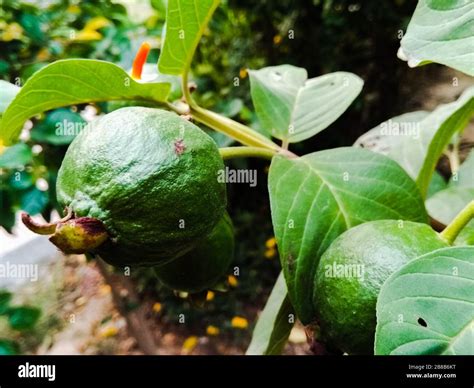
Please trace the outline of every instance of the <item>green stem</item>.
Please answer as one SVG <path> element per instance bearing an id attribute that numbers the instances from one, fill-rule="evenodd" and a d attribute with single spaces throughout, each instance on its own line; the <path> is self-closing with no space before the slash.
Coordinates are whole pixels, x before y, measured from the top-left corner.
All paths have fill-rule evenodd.
<path id="1" fill-rule="evenodd" d="M 248 127 L 242 124 L 216 113 L 197 106 L 191 107 L 190 105 L 192 117 L 196 120 L 219 132 L 223 133 L 244 145 L 264 148 L 277 151 L 282 149 L 280 147 L 269 139 Z"/>
<path id="2" fill-rule="evenodd" d="M 214 112 L 202 108 L 196 104 L 191 95 L 188 85 L 188 77 L 189 69 L 186 69 L 182 77 L 182 87 L 184 99 L 185 99 L 189 106 L 190 113 L 195 120 L 217 131 L 225 134 L 235 140 L 247 146 L 265 148 L 271 150 L 280 151 L 281 153 L 291 157 L 292 156 L 296 156 L 290 152 L 283 149 L 272 141 L 254 130 L 242 124 Z"/>
<path id="3" fill-rule="evenodd" d="M 193 99 L 190 92 L 188 83 L 189 65 L 185 70 L 183 75 L 182 78 L 182 86 L 181 84 L 183 95 L 185 100 L 188 104 L 190 108 L 194 107 L 198 106 L 197 105 Z"/>
<path id="4" fill-rule="evenodd" d="M 449 151 L 448 157 L 452 174 L 456 173 L 459 169 L 460 165 L 459 146 L 459 141 L 456 141 L 453 145 L 452 150 Z"/>
<path id="5" fill-rule="evenodd" d="M 473 199 L 454 219 L 439 235 L 450 244 L 454 244 L 453 243 L 461 231 L 467 224 L 471 220 L 474 218 L 474 201 Z"/>
<path id="6" fill-rule="evenodd" d="M 236 158 L 254 157 L 259 158 L 271 160 L 277 153 L 276 151 L 257 147 L 239 146 L 241 147 L 228 147 L 220 148 L 219 151 L 223 159 L 226 160 Z"/>

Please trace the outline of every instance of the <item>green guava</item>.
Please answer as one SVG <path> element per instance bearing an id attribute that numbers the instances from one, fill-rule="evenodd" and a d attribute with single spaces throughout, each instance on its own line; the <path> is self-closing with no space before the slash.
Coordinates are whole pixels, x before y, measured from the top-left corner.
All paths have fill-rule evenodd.
<path id="1" fill-rule="evenodd" d="M 226 207 L 226 185 L 217 181 L 218 173 L 224 166 L 215 142 L 196 126 L 173 113 L 163 110 L 139 107 L 131 107 L 118 110 L 96 119 L 76 137 L 68 149 L 58 174 L 57 193 L 59 203 L 73 212 L 73 218 L 81 226 L 80 233 L 106 230 L 108 237 L 105 242 L 96 240 L 91 248 L 80 234 L 73 251 L 78 254 L 82 251 L 96 253 L 112 265 L 159 265 L 171 260 L 191 250 L 206 236 L 210 234 L 223 215 Z M 74 234 L 69 228 L 63 228 L 65 235 L 61 240 L 66 249 Z"/>
<path id="2" fill-rule="evenodd" d="M 317 314 L 316 319 L 320 327 L 321 340 L 331 348 L 352 354 L 373 354 L 374 338 L 376 323 L 376 302 L 381 286 L 390 275 L 410 260 L 437 249 L 447 247 L 447 244 L 429 225 L 405 221 L 401 222 L 394 220 L 380 220 L 362 224 L 346 231 L 333 242 L 321 258 L 315 276 L 313 302 Z"/>
<path id="3" fill-rule="evenodd" d="M 159 280 L 166 286 L 172 289 L 192 293 L 197 293 L 213 287 L 225 273 L 229 266 L 233 258 L 234 250 L 234 234 L 232 221 L 226 213 L 208 237 L 198 244 L 194 249 L 169 263 L 160 266 L 155 268 L 155 272 Z"/>

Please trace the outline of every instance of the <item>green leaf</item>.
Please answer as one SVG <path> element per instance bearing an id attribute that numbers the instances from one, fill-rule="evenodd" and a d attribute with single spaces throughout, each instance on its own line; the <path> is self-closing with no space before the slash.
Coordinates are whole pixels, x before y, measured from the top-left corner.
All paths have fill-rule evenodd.
<path id="1" fill-rule="evenodd" d="M 15 171 L 11 174 L 8 184 L 9 182 L 9 187 L 14 189 L 17 190 L 24 190 L 30 188 L 34 183 L 32 174 L 28 172 L 23 170 L 24 171 Z"/>
<path id="2" fill-rule="evenodd" d="M 439 192 L 434 195 L 426 201 L 426 207 L 430 216 L 439 222 L 447 226 L 456 216 L 462 210 L 474 199 L 474 187 L 453 186 Z M 469 245 L 474 244 L 474 220 L 471 220 L 463 229 L 455 242 L 456 245 Z"/>
<path id="3" fill-rule="evenodd" d="M 429 215 L 445 225 L 449 224 L 455 217 L 468 203 L 474 199 L 474 188 L 460 187 L 451 187 L 437 193 L 426 201 L 426 205 Z"/>
<path id="4" fill-rule="evenodd" d="M 355 146 L 363 147 L 388 156 L 398 162 L 412 178 L 416 179 L 423 168 L 427 169 L 423 173 L 423 189 L 425 194 L 437 161 L 444 149 L 450 142 L 454 134 L 463 130 L 466 126 L 469 119 L 474 113 L 474 86 L 465 90 L 457 101 L 437 107 L 433 112 L 429 113 L 422 111 L 418 111 L 405 114 L 387 120 L 360 137 L 356 142 Z"/>
<path id="5" fill-rule="evenodd" d="M 376 126 L 359 137 L 353 146 L 365 148 L 391 157 L 393 150 L 404 146 L 403 142 L 405 137 L 411 138 L 415 142 L 420 134 L 420 122 L 427 117 L 430 113 L 426 111 L 414 111 L 394 117 Z M 405 159 L 399 158 L 398 163 L 408 171 L 411 164 L 409 159 L 406 159 L 412 155 L 405 155 Z M 410 174 L 415 178 L 417 174 Z M 417 152 L 414 157 L 418 157 Z"/>
<path id="6" fill-rule="evenodd" d="M 279 156 L 273 158 L 269 174 L 269 188 L 273 225 L 291 301 L 301 321 L 306 325 L 315 317 L 312 305 L 313 280 L 316 267 L 322 254 L 336 237 L 351 227 L 368 221 L 380 219 L 399 219 L 422 222 L 427 222 L 427 217 L 422 199 L 414 182 L 398 164 L 385 156 L 366 150 L 348 147 L 317 152 L 294 159 L 289 159 Z"/>
<path id="7" fill-rule="evenodd" d="M 36 188 L 37 187 L 33 187 L 26 191 L 21 195 L 20 202 L 21 209 L 28 214 L 33 215 L 40 214 L 49 202 L 49 197 L 48 192 L 42 191 Z"/>
<path id="8" fill-rule="evenodd" d="M 50 112 L 46 116 L 44 120 L 34 126 L 31 132 L 31 139 L 38 142 L 56 145 L 69 145 L 75 137 L 82 131 L 87 123 L 78 113 L 72 111 L 68 108 L 61 108 Z"/>
<path id="9" fill-rule="evenodd" d="M 8 310 L 12 297 L 12 293 L 11 293 L 7 291 L 0 291 L 0 315 L 4 315 Z"/>
<path id="10" fill-rule="evenodd" d="M 28 306 L 23 306 L 19 307 L 9 308 L 8 315 L 9 323 L 12 329 L 21 331 L 24 330 L 28 330 L 34 327 L 41 315 L 41 310 L 37 308 Z"/>
<path id="11" fill-rule="evenodd" d="M 449 182 L 450 186 L 457 186 L 461 187 L 474 188 L 474 151 L 471 150 L 469 155 L 466 159 L 461 165 L 458 171 L 454 173 Z"/>
<path id="12" fill-rule="evenodd" d="M 294 311 L 288 296 L 287 289 L 283 273 L 280 273 L 271 293 L 254 329 L 251 342 L 246 352 L 247 355 L 277 355 L 281 353 L 289 336 L 294 323 L 290 318 L 292 314 L 294 317 Z"/>
<path id="13" fill-rule="evenodd" d="M 316 78 L 308 79 L 307 70 L 289 65 L 282 65 L 249 71 L 251 86 L 252 99 L 258 116 L 264 129 L 280 140 L 285 140 L 292 143 L 304 140 L 322 131 L 335 121 L 346 110 L 361 91 L 363 82 L 359 77 L 351 73 L 343 72 L 330 73 Z"/>
<path id="14" fill-rule="evenodd" d="M 0 168 L 11 169 L 23 168 L 23 167 L 31 162 L 33 157 L 31 149 L 29 146 L 23 143 L 19 143 L 6 149 L 0 156 Z"/>
<path id="15" fill-rule="evenodd" d="M 19 352 L 18 345 L 16 342 L 9 340 L 8 339 L 0 338 L 0 356 L 5 355 L 17 355 Z"/>
<path id="16" fill-rule="evenodd" d="M 406 33 L 401 42 L 401 47 L 399 53 L 400 58 L 408 61 L 408 66 L 413 67 L 431 62 L 437 62 L 464 72 L 469 75 L 474 76 L 474 22 L 474 2 L 470 0 L 419 0 L 417 7 L 412 17 Z"/>
<path id="17" fill-rule="evenodd" d="M 3 113 L 14 98 L 18 93 L 21 89 L 19 87 L 6 81 L 0 80 L 0 115 L 4 114 Z"/>
<path id="18" fill-rule="evenodd" d="M 166 24 L 164 36 L 164 41 L 158 64 L 160 72 L 167 74 L 178 75 L 182 75 L 189 67 L 196 48 L 205 29 L 213 13 L 219 4 L 220 0 L 169 0 L 167 9 Z"/>
<path id="19" fill-rule="evenodd" d="M 431 180 L 430 185 L 428 189 L 427 198 L 429 198 L 436 194 L 436 193 L 441 191 L 447 188 L 447 183 L 441 175 L 441 174 L 436 171 L 435 170 Z"/>
<path id="20" fill-rule="evenodd" d="M 411 261 L 389 277 L 382 287 L 377 302 L 377 326 L 375 338 L 375 353 L 379 355 L 473 355 L 474 301 L 474 247 L 451 247 L 440 249 Z"/>
<path id="21" fill-rule="evenodd" d="M 441 124 L 436 131 L 429 144 L 421 169 L 418 174 L 416 181 L 423 197 L 426 198 L 428 187 L 430 183 L 432 175 L 441 156 L 444 150 L 456 133 L 464 129 L 474 115 L 474 87 L 464 92 L 462 96 L 454 103 L 450 104 L 444 107 L 450 106 L 454 107 L 454 112 L 446 119 Z"/>
<path id="22" fill-rule="evenodd" d="M 121 68 L 111 63 L 97 60 L 77 59 L 68 59 L 55 62 L 43 68 L 30 78 L 6 110 L 0 123 L 0 139 L 3 139 L 5 145 L 9 145 L 16 141 L 25 121 L 30 118 L 45 111 L 64 106 L 92 102 L 116 100 L 144 100 L 158 102 L 165 102 L 170 89 L 169 83 L 139 83 L 135 81 Z"/>

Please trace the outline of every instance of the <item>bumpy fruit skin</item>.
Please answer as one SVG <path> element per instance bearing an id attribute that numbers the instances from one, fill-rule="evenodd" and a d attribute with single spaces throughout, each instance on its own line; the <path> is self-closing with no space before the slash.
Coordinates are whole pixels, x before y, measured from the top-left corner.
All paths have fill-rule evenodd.
<path id="1" fill-rule="evenodd" d="M 233 258 L 234 252 L 234 234 L 232 222 L 229 216 L 226 213 L 209 236 L 200 243 L 191 251 L 167 264 L 155 268 L 156 274 L 160 281 L 166 286 L 172 289 L 192 293 L 197 293 L 213 287 L 225 273 L 229 266 Z"/>
<path id="2" fill-rule="evenodd" d="M 76 217 L 86 216 L 98 219 L 104 224 L 111 238 L 94 251 L 105 260 L 114 265 L 153 265 L 162 264 L 192 249 L 199 241 L 210 233 L 224 214 L 226 203 L 226 186 L 217 180 L 218 171 L 223 168 L 223 161 L 213 140 L 196 126 L 173 113 L 161 110 L 141 107 L 131 107 L 118 110 L 97 119 L 77 136 L 68 149 L 58 174 L 57 187 L 58 202 L 62 205 L 72 208 Z"/>
<path id="3" fill-rule="evenodd" d="M 376 300 L 381 287 L 385 280 L 395 271 L 410 260 L 434 250 L 449 246 L 429 225 L 404 221 L 401 228 L 396 220 L 383 220 L 365 223 L 350 229 L 337 238 L 323 255 L 318 265 L 315 278 L 313 301 L 321 331 L 322 340 L 329 346 L 351 354 L 373 354 L 374 338 L 376 323 Z M 342 263 L 343 267 L 336 267 Z"/>

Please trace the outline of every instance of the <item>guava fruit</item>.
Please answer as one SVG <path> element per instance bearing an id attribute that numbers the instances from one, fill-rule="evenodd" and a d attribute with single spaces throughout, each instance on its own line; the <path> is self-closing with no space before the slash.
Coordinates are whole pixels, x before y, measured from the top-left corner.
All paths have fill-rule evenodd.
<path id="1" fill-rule="evenodd" d="M 167 287 L 175 290 L 184 291 L 191 293 L 197 293 L 213 287 L 225 273 L 229 266 L 233 258 L 234 250 L 234 234 L 232 222 L 227 213 L 216 226 L 209 236 L 199 243 L 194 249 L 169 263 L 160 266 L 155 268 L 155 272 L 159 280 Z"/>
<path id="2" fill-rule="evenodd" d="M 394 220 L 380 220 L 362 224 L 348 230 L 336 238 L 321 258 L 316 271 L 314 282 L 313 304 L 317 314 L 316 319 L 320 327 L 321 340 L 331 348 L 352 354 L 373 354 L 374 338 L 376 323 L 376 301 L 382 284 L 391 274 L 412 259 L 448 245 L 429 225 L 405 221 L 401 222 Z"/>
<path id="3" fill-rule="evenodd" d="M 217 181 L 218 173 L 224 166 L 215 142 L 196 126 L 173 113 L 163 110 L 140 107 L 130 107 L 118 110 L 96 119 L 75 138 L 68 149 L 58 174 L 57 183 L 58 203 L 72 211 L 72 216 L 55 227 L 52 239 L 61 249 L 75 253 L 93 252 L 112 265 L 160 265 L 187 252 L 211 232 L 222 217 L 226 206 L 226 185 Z M 102 238 L 94 240 L 92 245 L 84 238 L 94 236 L 98 232 Z M 73 222 L 78 223 L 78 228 L 63 226 Z M 108 237 L 103 241 L 104 229 Z"/>

